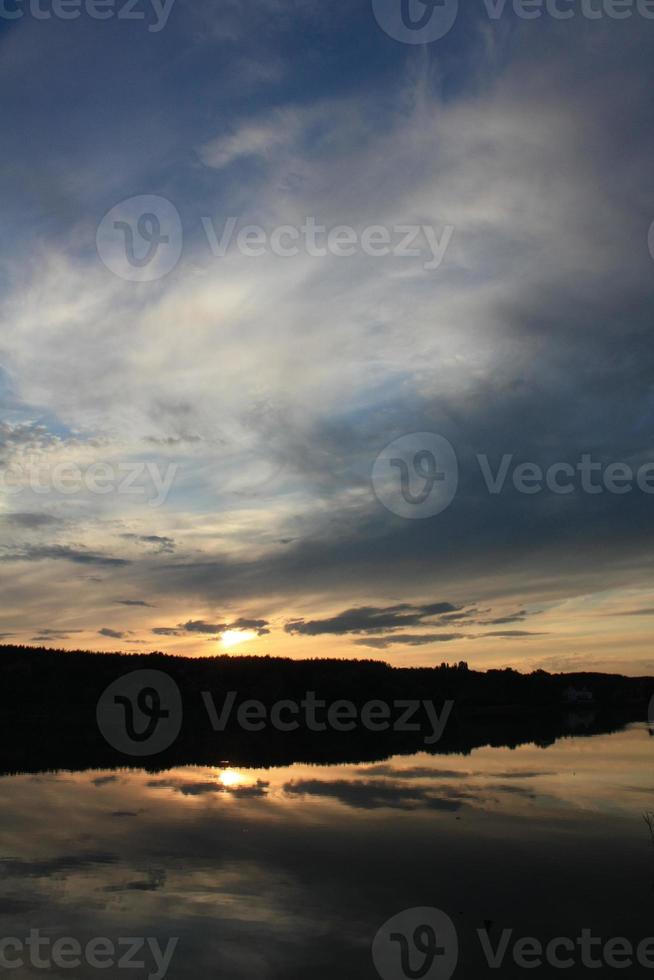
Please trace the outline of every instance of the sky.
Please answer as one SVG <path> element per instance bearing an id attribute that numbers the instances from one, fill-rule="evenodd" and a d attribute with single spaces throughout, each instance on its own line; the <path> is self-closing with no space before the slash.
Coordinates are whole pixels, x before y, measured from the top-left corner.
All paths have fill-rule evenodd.
<path id="1" fill-rule="evenodd" d="M 654 347 L 651 342 L 654 283 L 653 89 L 654 5 L 610 0 L 426 5 L 416 0 L 168 0 L 109 0 L 101 10 L 90 0 L 5 0 L 0 9 L 0 84 L 4 93 L 0 185 L 0 642 L 111 651 L 377 658 L 402 666 L 464 661 L 476 668 L 653 671 Z"/>

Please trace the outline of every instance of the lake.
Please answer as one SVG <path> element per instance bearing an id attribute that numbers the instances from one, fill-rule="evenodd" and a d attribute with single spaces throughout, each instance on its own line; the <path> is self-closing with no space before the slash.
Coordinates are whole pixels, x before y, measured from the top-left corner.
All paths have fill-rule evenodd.
<path id="1" fill-rule="evenodd" d="M 588 975 L 595 961 L 625 977 L 649 975 L 647 955 L 654 968 L 654 947 L 643 943 L 654 931 L 654 846 L 644 815 L 654 807 L 654 743 L 645 724 L 631 724 L 617 733 L 561 738 L 548 747 L 478 748 L 467 754 L 393 756 L 382 762 L 323 766 L 298 764 L 272 769 L 190 766 L 159 772 L 136 769 L 6 776 L 2 778 L 0 918 L 5 962 L 23 963 L 12 975 L 43 978 L 45 961 L 52 975 L 71 977 L 111 976 L 285 980 L 316 978 L 460 978 Z M 384 924 L 402 913 L 397 927 Z"/>

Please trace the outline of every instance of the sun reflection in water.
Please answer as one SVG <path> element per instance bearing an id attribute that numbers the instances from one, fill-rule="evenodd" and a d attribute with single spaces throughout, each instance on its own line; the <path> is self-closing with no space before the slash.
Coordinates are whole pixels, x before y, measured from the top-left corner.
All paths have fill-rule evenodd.
<path id="1" fill-rule="evenodd" d="M 235 788 L 246 784 L 247 780 L 243 775 L 232 769 L 227 769 L 219 774 L 218 778 L 220 783 L 226 788 Z"/>

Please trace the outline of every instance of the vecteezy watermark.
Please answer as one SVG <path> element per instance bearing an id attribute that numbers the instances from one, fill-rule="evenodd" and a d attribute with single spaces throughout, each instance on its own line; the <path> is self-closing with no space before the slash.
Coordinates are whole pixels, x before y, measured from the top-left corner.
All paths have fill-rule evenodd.
<path id="1" fill-rule="evenodd" d="M 96 234 L 96 245 L 99 256 L 107 268 L 120 278 L 135 282 L 149 282 L 161 279 L 175 268 L 182 254 L 183 242 L 183 233 L 180 215 L 174 205 L 168 199 L 154 195 L 142 195 L 127 199 L 117 204 L 103 217 Z"/>
<path id="2" fill-rule="evenodd" d="M 448 915 L 436 908 L 426 907 L 418 907 L 402 911 L 391 918 L 378 930 L 372 945 L 373 964 L 382 980 L 407 980 L 412 977 L 421 980 L 449 980 L 456 968 L 458 960 L 458 936 L 454 924 Z"/>
<path id="3" fill-rule="evenodd" d="M 202 223 L 212 254 L 216 257 L 223 258 L 233 246 L 243 255 L 257 258 L 269 253 L 287 259 L 303 254 L 317 258 L 333 257 L 342 258 L 352 257 L 358 253 L 377 258 L 388 256 L 423 259 L 422 268 L 429 271 L 439 269 L 454 234 L 454 226 L 446 225 L 439 231 L 432 226 L 421 224 L 370 225 L 360 229 L 347 225 L 329 227 L 310 215 L 299 225 L 279 225 L 269 231 L 259 225 L 248 225 L 238 228 L 239 219 L 232 216 L 226 219 L 219 233 L 211 218 L 202 218 Z"/>
<path id="4" fill-rule="evenodd" d="M 330 702 L 316 697 L 316 691 L 307 691 L 301 700 L 283 699 L 275 702 L 269 707 L 259 700 L 251 699 L 242 702 L 235 713 L 238 727 L 247 732 L 261 732 L 269 728 L 288 733 L 302 729 L 315 733 L 330 731 L 347 733 L 359 728 L 378 733 L 421 733 L 428 725 L 428 732 L 423 739 L 424 745 L 433 745 L 441 739 L 454 705 L 454 701 L 445 701 L 440 714 L 431 700 L 398 699 L 391 702 L 380 700 L 369 700 L 360 708 L 351 700 L 341 699 Z M 203 692 L 202 697 L 214 731 L 225 731 L 235 706 L 238 692 L 231 691 L 225 696 L 219 714 L 211 692 Z"/>
<path id="5" fill-rule="evenodd" d="M 622 936 L 606 939 L 594 935 L 591 928 L 582 928 L 576 937 L 556 936 L 546 941 L 530 936 L 515 936 L 515 929 L 505 928 L 492 937 L 489 928 L 478 928 L 472 941 L 478 947 L 489 969 L 498 970 L 514 967 L 531 970 L 545 966 L 555 969 L 568 970 L 576 967 L 624 969 L 639 965 L 646 969 L 654 969 L 654 937 L 648 937 L 635 944 Z M 421 907 L 405 910 L 388 920 L 378 931 L 372 945 L 373 962 L 382 980 L 405 980 L 419 978 L 423 980 L 449 980 L 457 967 L 459 946 L 457 931 L 450 917 L 437 908 Z"/>
<path id="6" fill-rule="evenodd" d="M 519 19 L 529 21 L 547 17 L 556 21 L 566 21 L 579 17 L 593 21 L 602 19 L 625 20 L 635 15 L 647 20 L 654 20 L 654 0 L 478 0 L 480 9 L 493 21 L 497 21 L 510 12 Z M 456 22 L 459 6 L 458 0 L 372 0 L 374 15 L 380 27 L 392 38 L 403 43 L 414 44 L 427 44 L 442 38 L 450 31 Z"/>
<path id="7" fill-rule="evenodd" d="M 297 731 L 349 733 L 359 728 L 376 733 L 424 733 L 423 743 L 431 746 L 441 739 L 454 706 L 454 701 L 445 701 L 439 713 L 433 701 L 416 699 L 370 700 L 360 707 L 350 700 L 342 699 L 329 702 L 316 696 L 316 692 L 308 690 L 300 700 L 282 699 L 267 705 L 256 699 L 242 700 L 237 707 L 238 691 L 228 691 L 220 703 L 211 692 L 203 691 L 200 696 L 213 732 L 223 732 L 232 724 L 244 732 L 257 733 L 270 729 L 286 733 Z M 163 671 L 137 670 L 124 675 L 110 684 L 99 699 L 96 712 L 98 728 L 108 744 L 121 753 L 132 756 L 146 756 L 161 753 L 173 744 L 182 729 L 183 711 L 181 694 L 175 681 Z"/>
<path id="8" fill-rule="evenodd" d="M 0 0 L 0 20 L 16 21 L 26 16 L 38 21 L 60 20 L 69 21 L 85 16 L 93 20 L 103 21 L 113 19 L 124 21 L 132 21 L 147 22 L 147 30 L 152 33 L 159 33 L 166 25 L 176 0 Z"/>
<path id="9" fill-rule="evenodd" d="M 454 226 L 446 225 L 439 229 L 427 224 L 376 224 L 358 228 L 348 225 L 327 226 L 312 216 L 305 217 L 301 223 L 278 225 L 267 229 L 260 225 L 242 224 L 238 217 L 230 216 L 220 223 L 205 215 L 201 220 L 202 232 L 212 258 L 221 259 L 234 251 L 250 259 L 272 254 L 283 259 L 305 255 L 315 258 L 348 258 L 358 254 L 376 258 L 388 257 L 421 259 L 424 271 L 436 271 L 442 263 L 454 235 Z M 96 235 L 97 251 L 104 265 L 117 276 L 130 281 L 149 282 L 161 279 L 175 268 L 181 257 L 183 245 L 183 231 L 180 214 L 171 202 L 160 196 L 144 195 L 127 199 L 114 206 L 102 219 Z"/>
<path id="10" fill-rule="evenodd" d="M 437 515 L 451 504 L 457 492 L 459 469 L 455 450 L 446 438 L 434 433 L 422 432 L 407 435 L 393 441 L 376 458 L 372 470 L 372 484 L 375 495 L 385 508 L 400 517 L 411 519 L 422 519 Z M 492 459 L 486 454 L 477 454 L 475 458 L 482 484 L 491 496 L 499 495 L 511 486 L 518 493 L 531 496 L 546 493 L 562 496 L 578 493 L 623 495 L 637 491 L 654 496 L 654 461 L 646 461 L 635 467 L 625 462 L 594 459 L 592 453 L 584 453 L 574 462 L 554 462 L 547 466 L 532 462 L 517 462 L 513 453 Z"/>
<path id="11" fill-rule="evenodd" d="M 47 935 L 42 935 L 38 929 L 31 929 L 27 938 L 9 937 L 0 938 L 0 969 L 15 970 L 30 966 L 38 970 L 51 969 L 56 970 L 86 968 L 104 970 L 115 968 L 147 971 L 139 974 L 151 980 L 162 980 L 166 976 L 179 941 L 178 937 L 169 938 L 164 949 L 154 937 L 126 937 L 115 940 L 105 937 L 94 937 L 84 943 L 73 937 L 62 937 L 54 939 Z"/>
<path id="12" fill-rule="evenodd" d="M 164 504 L 172 488 L 179 469 L 178 464 L 168 464 L 164 470 L 152 462 L 109 463 L 97 461 L 83 467 L 71 462 L 50 463 L 45 456 L 29 456 L 23 459 L 15 459 L 0 468 L 0 492 L 9 496 L 15 496 L 28 491 L 37 495 L 59 494 L 66 496 L 77 496 L 86 492 L 93 495 L 126 495 L 143 497 L 149 507 L 156 508 Z"/>
<path id="13" fill-rule="evenodd" d="M 511 471 L 511 482 L 515 490 L 522 494 L 532 495 L 548 492 L 558 495 L 568 495 L 580 491 L 585 494 L 596 495 L 606 492 L 617 496 L 632 492 L 636 486 L 644 494 L 654 494 L 654 461 L 644 463 L 635 468 L 624 462 L 606 462 L 594 459 L 592 453 L 583 453 L 577 462 L 556 462 L 546 467 L 533 462 L 524 462 L 514 465 L 514 454 L 504 454 L 494 467 L 486 454 L 479 454 L 476 458 L 488 492 L 492 495 L 499 495 L 506 485 L 508 476 Z"/>
<path id="14" fill-rule="evenodd" d="M 183 716 L 183 707 L 180 691 L 174 680 L 164 672 L 153 670 L 137 670 L 124 675 L 112 683 L 103 693 L 98 702 L 96 713 L 98 728 L 109 745 L 125 755 L 140 757 L 154 755 L 164 751 L 172 745 L 181 731 Z"/>
<path id="15" fill-rule="evenodd" d="M 372 485 L 375 494 L 384 507 L 398 516 L 410 519 L 420 519 L 432 517 L 443 511 L 453 502 L 458 486 L 458 463 L 456 454 L 451 444 L 443 437 L 435 433 L 421 432 L 400 437 L 385 447 L 375 460 L 372 471 Z"/>
<path id="16" fill-rule="evenodd" d="M 458 14 L 459 0 L 372 0 L 373 11 L 378 24 L 392 39 L 409 44 L 427 44 L 440 39 L 450 32 L 455 23 Z"/>

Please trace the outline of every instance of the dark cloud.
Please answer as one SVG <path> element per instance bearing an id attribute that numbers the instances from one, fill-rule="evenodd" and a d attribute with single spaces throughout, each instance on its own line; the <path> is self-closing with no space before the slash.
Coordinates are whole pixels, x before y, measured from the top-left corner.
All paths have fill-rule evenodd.
<path id="1" fill-rule="evenodd" d="M 365 780 L 359 779 L 326 781 L 318 780 L 297 780 L 285 784 L 284 789 L 289 795 L 300 796 L 314 796 L 333 799 L 344 805 L 357 809 L 371 809 L 388 808 L 404 810 L 412 810 L 420 808 L 455 812 L 463 806 L 467 795 L 454 793 L 438 796 L 433 795 L 429 790 L 421 787 L 412 787 L 383 780 Z"/>
<path id="2" fill-rule="evenodd" d="M 287 623 L 284 628 L 287 633 L 315 636 L 325 634 L 353 634 L 371 632 L 391 631 L 409 626 L 420 625 L 438 615 L 458 611 L 457 607 L 448 602 L 437 602 L 424 605 L 412 605 L 408 603 L 397 604 L 389 607 L 361 607 L 349 609 L 335 616 L 321 620 L 294 620 Z"/>
<path id="3" fill-rule="evenodd" d="M 260 779 L 254 784 L 248 784 L 228 786 L 216 781 L 200 781 L 196 782 L 169 780 L 151 780 L 146 784 L 151 788 L 170 788 L 185 796 L 197 796 L 226 793 L 244 797 L 264 797 L 268 794 L 269 783 Z"/>
<path id="4" fill-rule="evenodd" d="M 114 600 L 114 604 L 118 604 L 130 607 L 142 607 L 153 608 L 152 604 L 143 600 L 123 599 Z"/>
<path id="5" fill-rule="evenodd" d="M 413 767 L 404 769 L 386 764 L 380 764 L 358 769 L 359 775 L 368 776 L 389 777 L 396 780 L 431 779 L 463 779 L 469 777 L 470 773 L 454 770 L 438 769 L 426 767 Z"/>
<path id="6" fill-rule="evenodd" d="M 154 870 L 149 873 L 147 878 L 132 880 L 120 884 L 104 886 L 103 891 L 109 893 L 132 892 L 154 892 L 164 887 L 166 883 L 166 872 L 163 870 Z M 121 812 L 117 812 L 112 816 L 137 816 L 137 813 L 125 811 Z"/>
<path id="7" fill-rule="evenodd" d="M 145 441 L 153 445 L 162 446 L 168 448 L 199 443 L 203 441 L 202 437 L 198 435 L 188 434 L 184 434 L 177 436 L 169 436 L 163 437 L 149 436 L 145 437 Z"/>
<path id="8" fill-rule="evenodd" d="M 480 625 L 500 625 L 521 622 L 529 615 L 526 610 L 521 610 L 515 613 L 495 618 L 487 619 L 480 619 L 476 621 Z"/>
<path id="9" fill-rule="evenodd" d="M 188 633 L 217 634 L 221 633 L 228 628 L 225 623 L 219 624 L 210 624 L 198 619 L 197 621 L 190 621 L 179 625 L 178 629 Z"/>
<path id="10" fill-rule="evenodd" d="M 7 514 L 0 517 L 0 523 L 10 526 L 31 530 L 63 523 L 60 518 L 48 514 L 24 512 L 22 513 Z"/>
<path id="11" fill-rule="evenodd" d="M 50 628 L 46 628 L 40 630 L 38 635 L 32 637 L 32 642 L 49 642 L 53 640 L 65 640 L 69 639 L 71 634 L 79 634 L 85 631 L 77 629 L 64 631 Z"/>
<path id="12" fill-rule="evenodd" d="M 184 633 L 197 634 L 204 634 L 214 637 L 218 636 L 228 630 L 253 631 L 262 636 L 270 633 L 268 621 L 263 619 L 240 618 L 230 623 L 209 623 L 203 620 L 194 620 L 179 624 L 175 627 L 160 627 L 153 629 L 154 634 L 163 635 L 178 636 Z"/>
<path id="13" fill-rule="evenodd" d="M 46 560 L 60 560 L 82 565 L 93 565 L 111 567 L 124 567 L 131 563 L 127 560 L 106 556 L 67 546 L 58 546 L 30 546 L 17 551 L 8 551 L 0 557 L 0 561 L 15 561 L 38 562 Z"/>
<path id="14" fill-rule="evenodd" d="M 548 633 L 519 630 L 506 630 L 502 631 L 491 631 L 480 634 L 477 636 L 484 637 L 494 637 L 515 638 L 531 636 L 539 636 L 548 635 Z"/>
<path id="15" fill-rule="evenodd" d="M 421 646 L 436 643 L 452 642 L 452 641 L 465 638 L 465 634 L 457 633 L 444 633 L 440 634 L 395 634 L 385 637 L 368 637 L 352 641 L 357 645 L 365 646 L 378 649 L 384 649 L 391 646 L 398 645 Z"/>
<path id="16" fill-rule="evenodd" d="M 103 628 L 98 631 L 99 635 L 110 638 L 115 639 L 122 639 L 126 636 L 125 632 L 117 631 L 113 629 L 107 628 Z"/>
<path id="17" fill-rule="evenodd" d="M 438 621 L 439 625 L 447 625 L 448 623 L 465 622 L 465 621 L 476 622 L 475 617 L 481 614 L 481 611 L 475 608 L 448 613 L 438 617 Z M 489 609 L 484 611 L 488 613 Z"/>
<path id="18" fill-rule="evenodd" d="M 269 625 L 267 621 L 263 619 L 256 619 L 240 618 L 229 624 L 228 629 L 232 630 L 255 631 L 259 636 L 266 635 L 270 633 Z"/>
<path id="19" fill-rule="evenodd" d="M 65 877 L 72 872 L 120 863 L 118 856 L 109 852 L 99 851 L 94 852 L 62 854 L 50 859 L 37 860 L 25 859 L 0 859 L 0 871 L 4 878 L 36 878 Z"/>
<path id="20" fill-rule="evenodd" d="M 131 533 L 125 533 L 121 535 L 123 539 L 148 546 L 152 546 L 157 553 L 171 553 L 175 551 L 176 544 L 174 539 L 165 536 L 153 535 L 142 535 Z"/>

